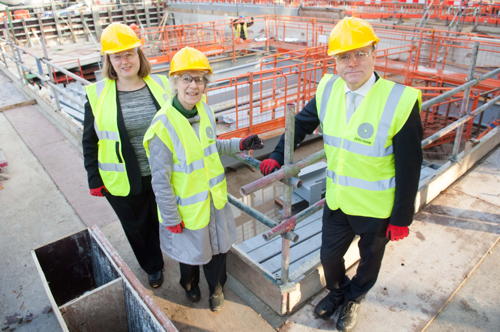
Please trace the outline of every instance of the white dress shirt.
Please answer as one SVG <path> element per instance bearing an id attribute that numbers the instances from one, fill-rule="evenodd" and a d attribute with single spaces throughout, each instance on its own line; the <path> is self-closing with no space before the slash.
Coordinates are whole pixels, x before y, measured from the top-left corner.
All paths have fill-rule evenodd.
<path id="1" fill-rule="evenodd" d="M 360 104 L 363 99 L 374 84 L 375 84 L 376 78 L 373 72 L 371 76 L 362 86 L 355 90 L 350 90 L 346 83 L 345 89 L 346 107 L 346 121 L 348 122 L 357 108 Z"/>

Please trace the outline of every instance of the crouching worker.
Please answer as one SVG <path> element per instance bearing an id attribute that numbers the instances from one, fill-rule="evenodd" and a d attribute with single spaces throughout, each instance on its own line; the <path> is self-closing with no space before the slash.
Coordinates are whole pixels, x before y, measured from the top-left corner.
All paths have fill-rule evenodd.
<path id="1" fill-rule="evenodd" d="M 209 290 L 209 306 L 212 311 L 220 310 L 224 301 L 223 287 L 226 281 L 226 254 L 236 240 L 234 220 L 227 198 L 227 185 L 220 154 L 233 154 L 242 150 L 259 149 L 263 147 L 262 141 L 255 134 L 243 139 L 236 138 L 225 140 L 216 139 L 215 115 L 204 101 L 204 96 L 212 69 L 206 57 L 202 52 L 190 47 L 185 47 L 177 52 L 172 59 L 170 66 L 170 79 L 174 97 L 155 116 L 144 138 L 144 146 L 148 154 L 152 176 L 152 185 L 155 193 L 160 215 L 160 231 L 161 247 L 163 252 L 180 263 L 180 283 L 190 301 L 197 302 L 201 299 L 199 284 L 199 264 L 203 267 Z"/>

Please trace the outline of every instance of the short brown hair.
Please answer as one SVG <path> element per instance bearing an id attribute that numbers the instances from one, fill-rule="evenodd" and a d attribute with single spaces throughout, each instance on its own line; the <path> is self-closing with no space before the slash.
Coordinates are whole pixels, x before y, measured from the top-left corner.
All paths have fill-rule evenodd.
<path id="1" fill-rule="evenodd" d="M 137 53 L 139 57 L 140 67 L 138 72 L 138 76 L 142 78 L 148 76 L 151 72 L 151 65 L 143 52 L 141 48 L 137 48 Z M 117 80 L 118 78 L 117 74 L 112 65 L 108 54 L 106 54 L 104 58 L 103 71 L 103 75 L 109 79 L 113 80 Z"/>

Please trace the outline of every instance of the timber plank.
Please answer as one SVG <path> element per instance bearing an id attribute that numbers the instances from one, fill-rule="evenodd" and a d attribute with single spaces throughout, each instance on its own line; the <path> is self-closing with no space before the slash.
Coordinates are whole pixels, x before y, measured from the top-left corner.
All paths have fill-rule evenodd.
<path id="1" fill-rule="evenodd" d="M 291 248 L 290 249 L 290 263 L 292 263 L 320 248 L 321 244 L 321 232 L 312 237 L 307 241 L 301 243 Z M 262 263 L 261 264 L 264 268 L 274 273 L 281 269 L 281 254 L 277 255 Z"/>
<path id="2" fill-rule="evenodd" d="M 281 243 L 280 237 L 277 237 L 269 241 L 265 240 L 260 234 L 256 236 L 234 246 L 240 250 L 248 254 L 251 254 L 251 252 L 256 250 L 261 247 L 273 242 L 277 241 Z M 311 223 L 322 216 L 322 210 L 312 215 L 308 218 L 299 223 L 296 227 L 294 231 L 300 235 L 301 230 L 306 227 Z"/>
<path id="3" fill-rule="evenodd" d="M 274 238 L 279 241 L 271 241 L 268 243 L 249 253 L 249 256 L 257 262 L 261 263 L 270 259 L 270 258 L 280 254 L 281 252 L 281 238 L 279 237 Z M 321 233 L 322 225 L 320 220 L 316 219 L 306 225 L 307 226 L 295 231 L 299 236 L 299 242 L 295 243 L 291 242 L 291 248 L 295 247 L 300 244 L 309 241 L 311 237 Z"/>

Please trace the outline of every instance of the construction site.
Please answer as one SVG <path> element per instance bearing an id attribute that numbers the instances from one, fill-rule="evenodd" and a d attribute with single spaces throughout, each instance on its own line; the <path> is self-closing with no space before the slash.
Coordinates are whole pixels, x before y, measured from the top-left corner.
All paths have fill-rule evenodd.
<path id="1" fill-rule="evenodd" d="M 314 96 L 324 74 L 336 74 L 336 60 L 327 54 L 329 33 L 343 17 L 360 17 L 370 22 L 380 40 L 376 46 L 375 71 L 381 77 L 422 91 L 423 163 L 409 238 L 388 244 L 377 282 L 364 299 L 354 331 L 500 331 L 500 322 L 500 120 L 500 1 L 368 0 L 361 1 L 227 0 L 204 1 L 122 0 L 42 1 L 0 1 L 0 214 L 0 328 L 5 331 L 336 331 L 335 319 L 325 320 L 314 318 L 313 308 L 327 293 L 320 253 L 327 167 L 322 132 L 319 127 L 293 152 L 294 118 Z M 224 309 L 216 313 L 210 311 L 205 300 L 194 304 L 187 301 L 179 284 L 179 264 L 164 254 L 165 281 L 160 288 L 150 288 L 111 206 L 102 198 L 90 196 L 82 154 L 82 136 L 87 85 L 103 79 L 103 58 L 99 41 L 103 30 L 114 21 L 131 27 L 143 43 L 142 48 L 155 74 L 168 75 L 173 55 L 188 45 L 206 54 L 213 69 L 205 99 L 215 114 L 218 139 L 243 138 L 255 133 L 264 140 L 264 149 L 222 157 L 227 179 L 228 201 L 235 217 L 237 240 L 228 254 Z M 258 167 L 285 134 L 285 163 L 280 170 L 263 177 Z M 360 258 L 355 239 L 344 258 L 350 277 L 355 273 Z M 249 26 L 244 39 L 234 27 L 236 20 Z M 203 279 L 200 286 L 205 293 L 207 286 Z"/>

